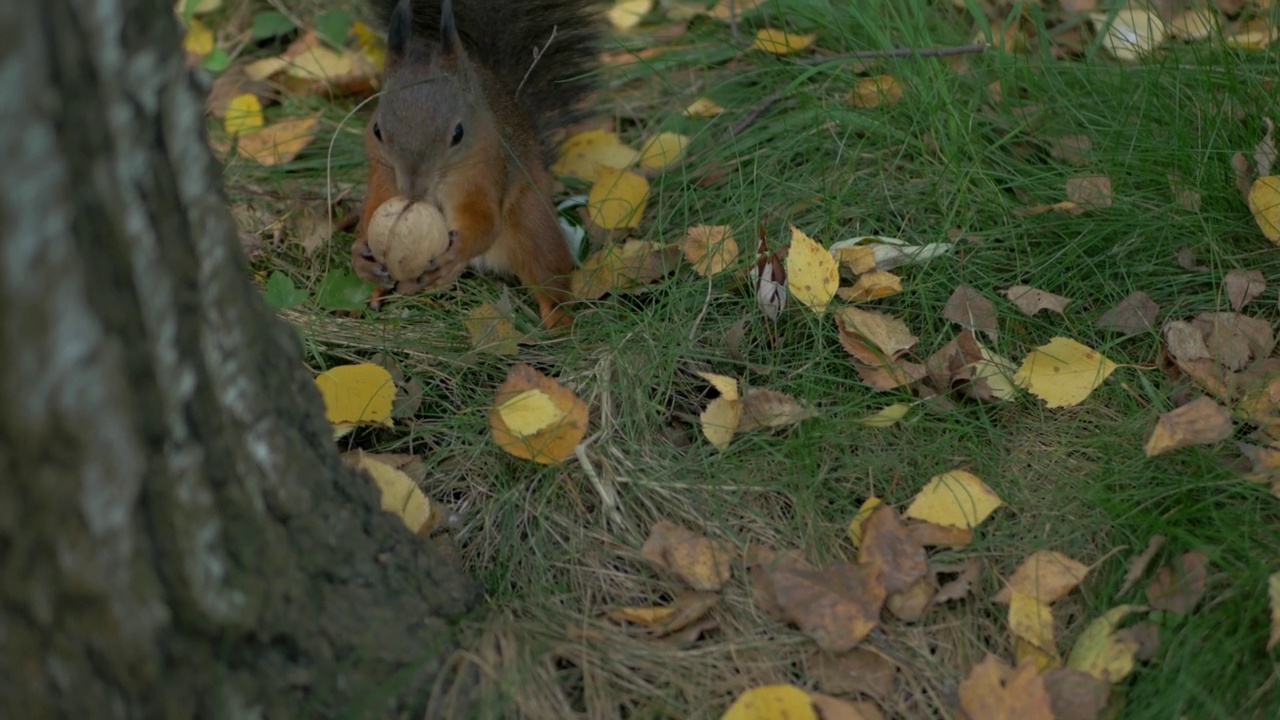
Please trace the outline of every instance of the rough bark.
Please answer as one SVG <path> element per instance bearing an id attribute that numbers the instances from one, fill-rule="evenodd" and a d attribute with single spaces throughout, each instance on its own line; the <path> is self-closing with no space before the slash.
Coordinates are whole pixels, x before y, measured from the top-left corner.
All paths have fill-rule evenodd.
<path id="1" fill-rule="evenodd" d="M 476 605 L 478 590 L 449 560 L 377 508 L 373 485 L 340 464 L 295 334 L 267 312 L 251 285 L 204 135 L 201 101 L 182 62 L 172 0 L 15 0 L 0 7 L 0 399 L 0 718 L 201 718 L 390 717 L 423 702 L 424 683 L 435 677 L 452 642 L 450 621 Z"/>

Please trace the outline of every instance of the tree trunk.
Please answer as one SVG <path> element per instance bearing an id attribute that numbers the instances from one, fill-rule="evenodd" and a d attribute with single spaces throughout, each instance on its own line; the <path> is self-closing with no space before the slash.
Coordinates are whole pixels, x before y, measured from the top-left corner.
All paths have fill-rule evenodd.
<path id="1" fill-rule="evenodd" d="M 7 0 L 0 7 L 0 399 L 0 718 L 259 718 L 394 717 L 421 706 L 453 643 L 450 621 L 476 605 L 478 588 L 437 547 L 410 534 L 397 519 L 378 510 L 373 484 L 341 465 L 294 332 L 269 314 L 251 285 L 213 161 L 204 141 L 202 105 L 182 60 L 172 0 Z"/>

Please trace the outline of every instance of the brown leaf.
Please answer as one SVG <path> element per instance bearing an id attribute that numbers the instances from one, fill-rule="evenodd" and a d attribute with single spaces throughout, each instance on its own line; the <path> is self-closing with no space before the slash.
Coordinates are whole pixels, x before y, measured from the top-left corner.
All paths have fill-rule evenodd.
<path id="1" fill-rule="evenodd" d="M 968 528 L 960 528 L 944 526 L 920 521 L 911 523 L 906 525 L 907 533 L 917 542 L 926 547 L 942 547 L 959 548 L 969 545 L 973 539 L 973 530 Z"/>
<path id="2" fill-rule="evenodd" d="M 1197 264 L 1196 259 L 1197 249 L 1193 246 L 1182 246 L 1177 253 L 1177 262 L 1179 266 L 1186 270 L 1193 272 L 1206 272 L 1210 269 L 1206 266 Z M 1247 197 L 1247 187 L 1246 189 L 1246 199 Z"/>
<path id="3" fill-rule="evenodd" d="M 1230 412 L 1206 396 L 1202 396 L 1173 411 L 1162 414 L 1144 448 L 1146 456 L 1150 457 L 1191 445 L 1215 443 L 1230 438 L 1234 431 Z"/>
<path id="4" fill-rule="evenodd" d="M 879 505 L 863 523 L 858 558 L 859 563 L 879 568 L 880 580 L 889 594 L 904 592 L 925 575 L 928 567 L 926 555 L 923 546 L 908 535 L 896 511 L 887 505 Z"/>
<path id="5" fill-rule="evenodd" d="M 1059 138 L 1055 141 L 1050 149 L 1051 154 L 1056 158 L 1072 165 L 1081 166 L 1087 165 L 1092 149 L 1092 141 L 1088 135 L 1072 135 Z"/>
<path id="6" fill-rule="evenodd" d="M 1050 310 L 1063 315 L 1066 305 L 1072 301 L 1067 298 L 1028 286 L 1014 286 L 1005 291 L 1005 296 L 1011 301 L 1026 315 L 1034 315 L 1042 310 Z"/>
<path id="7" fill-rule="evenodd" d="M 995 602 L 1006 603 L 1010 601 L 1012 592 L 1016 591 L 1038 599 L 1046 605 L 1051 604 L 1067 594 L 1079 584 L 1088 572 L 1087 566 L 1061 553 L 1053 551 L 1037 551 L 1028 556 L 1009 579 L 1006 586 L 994 598 Z"/>
<path id="8" fill-rule="evenodd" d="M 587 300 L 595 300 L 609 293 L 617 293 L 642 289 L 663 276 L 677 265 L 681 252 L 678 247 L 640 240 L 628 240 L 621 244 L 606 247 L 589 256 L 571 275 L 571 288 L 575 297 Z"/>
<path id="9" fill-rule="evenodd" d="M 1250 163 L 1243 153 L 1237 152 L 1232 157 L 1230 162 L 1235 178 L 1235 185 L 1242 198 L 1247 204 L 1252 187 L 1254 179 L 1253 171 Z"/>
<path id="10" fill-rule="evenodd" d="M 1161 568 L 1146 588 L 1146 593 L 1150 606 L 1154 609 L 1165 610 L 1181 615 L 1187 615 L 1205 595 L 1208 570 L 1207 566 L 1208 560 L 1207 555 L 1199 551 L 1191 551 L 1175 559 L 1172 564 Z"/>
<path id="11" fill-rule="evenodd" d="M 822 720 L 884 720 L 883 714 L 874 703 L 863 701 L 850 701 L 813 692 L 808 692 L 809 699 L 816 717 Z"/>
<path id="12" fill-rule="evenodd" d="M 1090 175 L 1070 178 L 1066 182 L 1066 194 L 1069 200 L 1084 209 L 1104 209 L 1110 207 L 1112 203 L 1112 188 L 1110 178 L 1105 175 Z"/>
<path id="13" fill-rule="evenodd" d="M 1150 539 L 1146 548 L 1143 552 L 1133 558 L 1127 568 L 1123 584 L 1118 594 L 1122 595 L 1127 593 L 1137 582 L 1145 572 L 1155 555 L 1168 539 L 1162 535 L 1154 535 Z"/>
<path id="14" fill-rule="evenodd" d="M 820 570 L 813 570 L 798 564 L 786 562 L 786 556 L 779 555 L 773 564 L 765 565 L 778 605 L 787 618 L 817 643 L 818 647 L 829 652 L 839 653 L 854 649 L 879 622 L 879 615 L 886 593 L 877 575 L 878 569 L 846 562 L 835 563 Z"/>
<path id="15" fill-rule="evenodd" d="M 670 607 L 673 611 L 672 615 L 655 629 L 655 635 L 660 637 L 673 634 L 683 630 L 703 619 L 706 614 L 717 605 L 720 598 L 718 593 L 703 591 L 684 592 L 677 596 Z"/>
<path id="16" fill-rule="evenodd" d="M 722 542 L 709 539 L 690 530 L 666 521 L 660 521 L 654 525 L 642 549 L 642 556 L 656 568 L 671 573 L 695 590 L 716 591 L 731 577 L 731 556 L 728 547 Z"/>
<path id="17" fill-rule="evenodd" d="M 1268 176 L 1272 174 L 1272 168 L 1277 152 L 1275 142 L 1272 136 L 1274 125 L 1271 119 L 1264 116 L 1262 120 L 1266 129 L 1263 137 L 1255 147 L 1254 152 L 1254 162 L 1256 171 L 1259 176 Z"/>
<path id="18" fill-rule="evenodd" d="M 833 654 L 814 649 L 806 659 L 806 672 L 824 692 L 841 695 L 860 693 L 882 700 L 890 695 L 897 672 L 897 666 L 878 653 L 862 648 L 855 648 L 846 653 Z"/>
<path id="19" fill-rule="evenodd" d="M 934 597 L 931 604 L 938 605 L 967 597 L 980 574 L 981 566 L 980 560 L 976 557 L 970 557 L 958 565 L 937 565 L 931 564 L 930 571 L 936 576 L 942 574 L 958 573 L 957 577 L 941 585 Z"/>
<path id="20" fill-rule="evenodd" d="M 886 599 L 885 606 L 895 617 L 905 622 L 918 622 L 933 604 L 932 600 L 938 590 L 930 577 L 922 577 L 904 591 L 889 595 Z"/>
<path id="21" fill-rule="evenodd" d="M 1200 313 L 1191 324 L 1202 332 L 1210 357 L 1231 370 L 1239 370 L 1246 366 L 1251 359 L 1269 356 L 1275 345 L 1273 330 L 1266 321 L 1236 313 Z"/>
<path id="22" fill-rule="evenodd" d="M 1034 665 L 1030 663 L 1020 664 L 1016 669 L 1009 666 L 996 656 L 988 654 L 984 660 L 973 668 L 970 674 L 960 685 L 958 689 L 960 707 L 970 720 L 1054 720 L 1044 678 L 1038 674 Z"/>
<path id="23" fill-rule="evenodd" d="M 1131 643 L 1137 647 L 1135 659 L 1144 662 L 1149 662 L 1155 659 L 1161 644 L 1161 634 L 1160 627 L 1155 623 L 1149 620 L 1144 620 L 1126 628 L 1116 631 L 1115 636 L 1118 642 L 1125 643 Z"/>
<path id="24" fill-rule="evenodd" d="M 1223 281 L 1224 289 L 1233 309 L 1238 312 L 1250 301 L 1265 291 L 1267 284 L 1261 272 L 1257 270 L 1244 270 L 1236 269 L 1228 272 Z"/>
<path id="25" fill-rule="evenodd" d="M 1044 673 L 1044 683 L 1049 695 L 1053 716 L 1057 720 L 1097 720 L 1107 705 L 1110 695 L 1110 684 L 1078 670 L 1067 668 L 1053 668 Z"/>
<path id="26" fill-rule="evenodd" d="M 883 313 L 852 307 L 840 308 L 836 315 L 842 341 L 849 352 L 868 364 L 879 365 L 886 359 L 895 359 L 902 353 L 914 346 L 919 341 L 909 330 L 903 321 Z M 866 355 L 865 351 L 857 352 L 845 341 L 846 337 L 858 345 L 878 351 L 878 355 Z"/>
<path id="27" fill-rule="evenodd" d="M 993 303 L 976 290 L 965 285 L 959 285 L 948 300 L 943 310 L 942 316 L 971 330 L 984 332 L 994 340 L 998 333 L 996 311 Z"/>
<path id="28" fill-rule="evenodd" d="M 1210 358 L 1211 357 L 1202 332 L 1193 325 L 1184 321 L 1168 321 L 1163 328 L 1168 352 L 1176 360 L 1184 362 Z"/>
<path id="29" fill-rule="evenodd" d="M 816 414 L 814 410 L 804 407 L 793 397 L 784 393 L 765 389 L 751 388 L 743 398 L 743 409 L 738 428 L 739 433 L 759 428 L 776 429 L 796 424 Z"/>
<path id="30" fill-rule="evenodd" d="M 926 359 L 925 366 L 933 385 L 938 391 L 943 392 L 950 388 L 956 379 L 959 379 L 963 370 L 983 359 L 981 347 L 971 330 L 963 330 L 942 348 Z"/>
<path id="31" fill-rule="evenodd" d="M 1100 328 L 1119 332 L 1125 335 L 1132 335 L 1146 332 L 1154 327 L 1159 307 L 1148 295 L 1140 291 L 1135 291 L 1097 319 L 1094 324 Z"/>
<path id="32" fill-rule="evenodd" d="M 881 367 L 855 367 L 855 370 L 865 384 L 878 391 L 885 391 L 913 383 L 921 379 L 927 374 L 923 365 L 903 360 L 899 360 Z"/>

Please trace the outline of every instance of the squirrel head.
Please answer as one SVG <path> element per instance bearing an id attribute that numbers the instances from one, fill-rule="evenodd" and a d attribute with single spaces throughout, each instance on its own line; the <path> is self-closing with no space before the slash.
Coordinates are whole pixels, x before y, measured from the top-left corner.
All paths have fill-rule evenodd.
<path id="1" fill-rule="evenodd" d="M 399 193 L 413 201 L 434 196 L 439 182 L 455 168 L 466 163 L 474 146 L 495 132 L 493 119 L 487 106 L 477 72 L 465 53 L 454 17 L 451 0 L 443 0 L 439 38 L 434 42 L 414 38 L 411 0 L 400 0 L 390 18 L 387 34 L 387 56 L 384 86 L 372 129 L 384 158 L 394 169 Z"/>

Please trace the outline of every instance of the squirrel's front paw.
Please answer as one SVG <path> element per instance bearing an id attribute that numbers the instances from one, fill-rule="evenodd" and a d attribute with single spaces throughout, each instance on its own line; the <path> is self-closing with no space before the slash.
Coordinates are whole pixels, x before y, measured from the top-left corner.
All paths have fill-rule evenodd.
<path id="1" fill-rule="evenodd" d="M 419 277 L 411 281 L 402 281 L 397 286 L 397 293 L 408 295 L 423 291 L 440 290 L 453 284 L 465 271 L 468 265 L 468 260 L 462 257 L 458 251 L 457 238 L 457 231 L 450 231 L 450 246 L 445 252 L 429 261 L 426 269 Z"/>
<path id="2" fill-rule="evenodd" d="M 387 267 L 376 258 L 365 241 L 359 239 L 353 247 L 352 254 L 353 268 L 357 276 L 366 281 L 374 283 L 380 287 L 389 288 L 395 284 L 388 272 Z"/>

